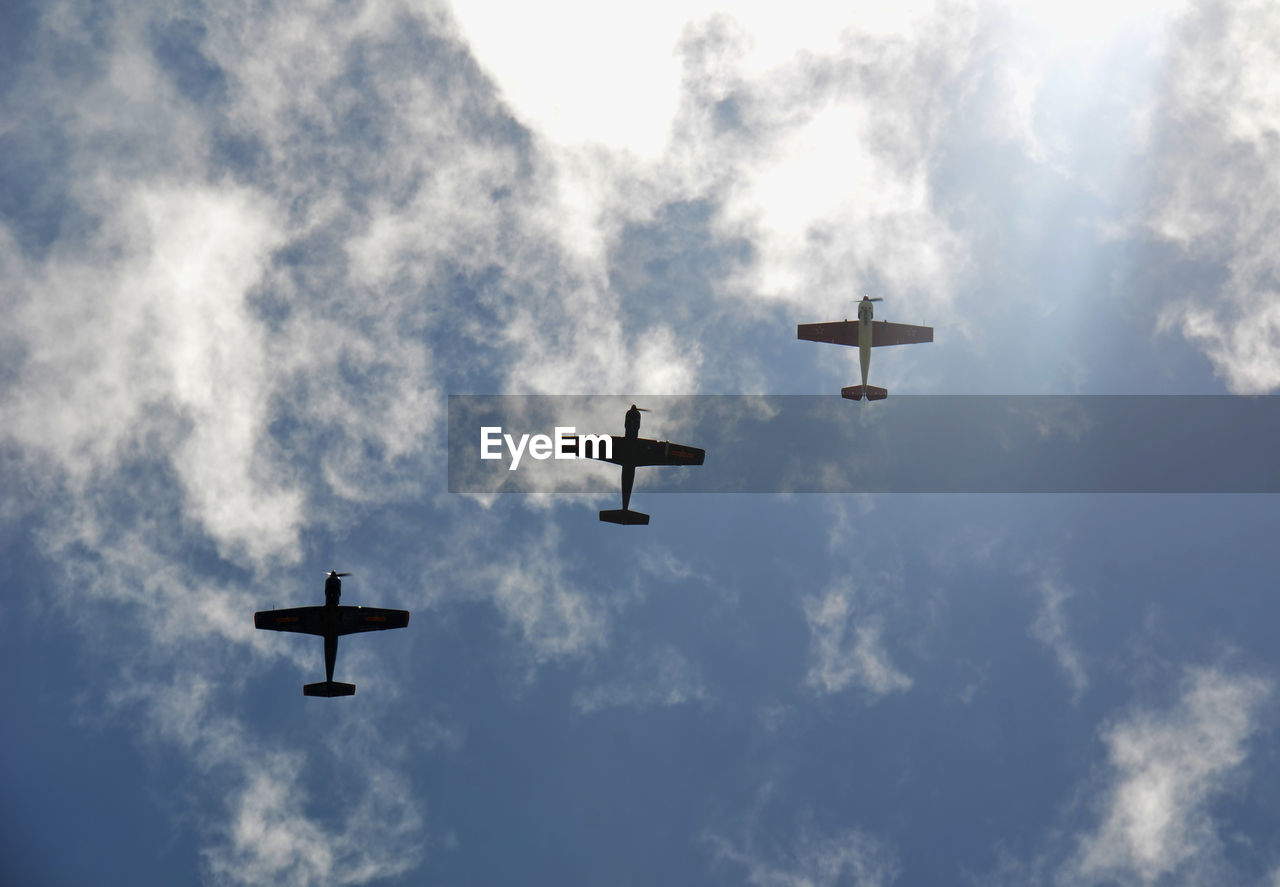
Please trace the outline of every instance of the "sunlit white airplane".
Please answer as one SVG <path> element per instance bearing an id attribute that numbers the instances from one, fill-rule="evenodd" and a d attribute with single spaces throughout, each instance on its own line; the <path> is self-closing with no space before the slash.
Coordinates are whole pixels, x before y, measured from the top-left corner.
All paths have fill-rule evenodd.
<path id="1" fill-rule="evenodd" d="M 854 400 L 877 400 L 887 398 L 887 389 L 868 385 L 867 380 L 870 361 L 870 348 L 879 346 L 933 342 L 933 327 L 892 323 L 885 321 L 873 322 L 873 303 L 882 300 L 864 295 L 858 306 L 858 320 L 803 324 L 797 326 L 797 339 L 859 347 L 862 384 L 842 388 L 842 397 Z"/>

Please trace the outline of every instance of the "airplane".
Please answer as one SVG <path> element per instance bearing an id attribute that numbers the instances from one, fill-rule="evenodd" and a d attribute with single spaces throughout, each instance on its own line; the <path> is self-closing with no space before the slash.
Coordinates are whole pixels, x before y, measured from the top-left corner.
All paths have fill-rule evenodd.
<path id="1" fill-rule="evenodd" d="M 625 415 L 624 426 L 625 436 L 610 435 L 612 442 L 611 457 L 606 459 L 600 446 L 596 446 L 594 452 L 586 451 L 585 456 L 622 466 L 621 485 L 622 509 L 599 511 L 600 521 L 626 525 L 649 525 L 650 515 L 628 509 L 636 470 L 640 466 L 683 465 L 703 465 L 706 451 L 694 447 L 638 437 L 641 419 L 640 412 L 649 412 L 633 403 Z"/>
<path id="2" fill-rule="evenodd" d="M 871 348 L 879 346 L 933 342 L 933 327 L 902 324 L 883 321 L 873 323 L 873 303 L 883 300 L 864 295 L 858 306 L 858 320 L 803 324 L 797 325 L 797 339 L 859 347 L 862 384 L 842 388 L 842 397 L 853 400 L 860 400 L 865 396 L 868 401 L 887 398 L 887 389 L 867 385 Z"/>
<path id="3" fill-rule="evenodd" d="M 255 612 L 255 628 L 304 633 L 322 636 L 324 640 L 326 681 L 304 685 L 303 694 L 309 696 L 332 697 L 354 695 L 356 685 L 333 681 L 333 675 L 339 635 L 363 632 L 407 627 L 409 611 L 356 606 L 340 606 L 341 578 L 352 574 L 330 570 L 325 581 L 325 605 L 263 611 Z"/>

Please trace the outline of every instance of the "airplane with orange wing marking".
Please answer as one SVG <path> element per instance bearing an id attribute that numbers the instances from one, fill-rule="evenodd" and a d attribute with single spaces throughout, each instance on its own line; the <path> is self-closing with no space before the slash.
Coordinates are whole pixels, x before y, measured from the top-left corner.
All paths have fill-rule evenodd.
<path id="1" fill-rule="evenodd" d="M 622 468 L 621 485 L 622 509 L 599 511 L 600 521 L 626 525 L 649 525 L 650 515 L 629 509 L 636 468 L 644 466 L 684 466 L 703 465 L 705 457 L 705 450 L 681 444 L 638 437 L 642 412 L 649 411 L 632 403 L 624 418 L 624 436 L 610 435 L 612 445 L 607 453 L 600 445 L 593 447 L 580 436 L 567 442 L 576 454 L 578 445 L 582 444 L 583 456 L 617 464 Z"/>
<path id="2" fill-rule="evenodd" d="M 881 346 L 933 342 L 933 327 L 884 322 L 873 322 L 873 303 L 882 300 L 864 295 L 858 306 L 858 320 L 803 324 L 797 326 L 797 339 L 859 347 L 862 384 L 842 388 L 842 397 L 854 400 L 879 400 L 887 397 L 887 389 L 867 385 L 871 348 Z"/>
<path id="3" fill-rule="evenodd" d="M 304 695 L 325 697 L 348 696 L 355 694 L 355 684 L 334 682 L 333 677 L 339 635 L 407 627 L 409 611 L 357 606 L 343 606 L 338 604 L 341 593 L 341 578 L 351 574 L 329 571 L 325 584 L 326 605 L 255 612 L 255 628 L 319 635 L 324 638 L 326 681 L 303 686 Z"/>

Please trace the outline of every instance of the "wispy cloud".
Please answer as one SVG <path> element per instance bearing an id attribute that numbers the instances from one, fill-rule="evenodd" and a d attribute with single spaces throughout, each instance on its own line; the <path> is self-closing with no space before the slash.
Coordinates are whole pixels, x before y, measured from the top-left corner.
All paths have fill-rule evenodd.
<path id="1" fill-rule="evenodd" d="M 1073 595 L 1073 591 L 1058 580 L 1042 578 L 1034 584 L 1034 592 L 1041 604 L 1029 630 L 1030 635 L 1044 644 L 1052 653 L 1072 690 L 1073 696 L 1077 700 L 1088 686 L 1088 677 L 1081 660 L 1081 655 L 1069 635 L 1067 619 L 1064 608 L 1066 603 Z"/>
<path id="2" fill-rule="evenodd" d="M 661 644 L 647 655 L 623 664 L 624 674 L 595 686 L 578 690 L 573 697 L 573 704 L 585 714 L 612 707 L 631 707 L 642 708 L 677 705 L 708 699 L 708 693 L 698 666 L 669 644 Z"/>
<path id="3" fill-rule="evenodd" d="M 1195 3 L 1178 25 L 1155 129 L 1149 224 L 1159 236 L 1181 247 L 1189 258 L 1225 272 L 1225 280 L 1186 294 L 1162 313 L 1162 326 L 1177 329 L 1206 353 L 1229 390 L 1238 393 L 1262 393 L 1280 388 L 1280 264 L 1275 247 L 1275 220 L 1280 214 L 1280 187 L 1271 173 L 1280 162 L 1280 103 L 1271 82 L 1280 57 L 1280 12 L 1274 4 L 1256 0 L 1238 3 Z M 1204 279 L 1218 278 L 1217 270 Z"/>
<path id="4" fill-rule="evenodd" d="M 423 820 L 401 775 L 376 765 L 364 773 L 366 788 L 352 809 L 332 812 L 333 826 L 305 813 L 310 800 L 299 787 L 304 761 L 297 756 L 273 753 L 248 765 L 241 786 L 229 795 L 228 824 L 220 840 L 202 853 L 207 870 L 217 881 L 241 884 L 285 884 L 300 887 L 315 884 L 359 884 L 400 874 L 415 868 L 422 858 L 421 836 Z"/>
<path id="5" fill-rule="evenodd" d="M 245 189 L 138 185 L 122 187 L 109 227 L 84 250 L 52 259 L 19 284 L 26 291 L 14 317 L 27 354 L 20 375 L 8 393 L 6 434 L 30 453 L 43 453 L 79 484 L 98 470 L 111 471 L 131 452 L 167 450 L 187 496 L 189 513 L 231 554 L 241 550 L 256 560 L 290 550 L 295 543 L 301 496 L 290 484 L 260 477 L 267 465 L 259 448 L 267 426 L 269 351 L 246 301 L 279 237 L 268 210 Z"/>
<path id="6" fill-rule="evenodd" d="M 786 847 L 776 840 L 764 842 L 769 849 L 751 844 L 743 850 L 720 836 L 710 836 L 707 840 L 714 849 L 717 860 L 742 870 L 747 883 L 761 887 L 836 887 L 843 884 L 852 887 L 886 887 L 896 881 L 900 869 L 894 854 L 882 841 L 859 829 L 849 829 L 832 835 L 820 836 L 804 834 Z"/>
<path id="7" fill-rule="evenodd" d="M 1148 884 L 1179 873 L 1194 874 L 1198 865 L 1209 865 L 1220 852 L 1219 836 L 1208 807 L 1245 762 L 1249 741 L 1258 726 L 1258 709 L 1271 693 L 1270 684 L 1260 678 L 1213 669 L 1197 669 L 1188 674 L 1179 702 L 1166 710 L 1140 710 L 1108 727 L 1103 734 L 1109 758 L 1109 783 L 1099 800 L 1100 822 L 1095 829 L 1081 837 L 1077 853 L 1062 873 L 1066 883 L 1134 882 Z"/>
<path id="8" fill-rule="evenodd" d="M 737 70 L 732 90 L 714 104 L 690 110 L 689 130 L 733 159 L 734 175 L 723 180 L 724 206 L 719 222 L 723 231 L 747 237 L 757 249 L 755 262 L 730 284 L 731 291 L 806 305 L 824 304 L 833 309 L 852 296 L 849 280 L 859 280 L 937 309 L 949 302 L 953 284 L 968 263 L 966 243 L 933 204 L 930 174 L 940 132 L 944 132 L 955 96 L 963 91 L 973 39 L 970 11 L 955 6 L 937 17 L 922 16 L 911 28 L 889 34 L 865 32 L 851 19 L 828 53 L 800 53 L 766 72 L 751 72 L 738 54 L 741 42 L 704 40 L 690 46 L 704 54 L 715 50 L 717 59 L 698 59 L 698 69 Z M 731 110 L 734 123 L 726 126 L 722 117 Z"/>
<path id="9" fill-rule="evenodd" d="M 393 2 L 233 3 L 183 8 L 49 2 L 0 101 L 6 155 L 25 159 L 4 181 L 22 192 L 0 219 L 0 301 L 10 319 L 0 330 L 0 442 L 31 483 L 27 501 L 40 511 L 40 550 L 56 580 L 48 598 L 79 625 L 95 665 L 86 697 L 147 744 L 160 743 L 186 760 L 207 875 L 226 883 L 359 883 L 408 871 L 431 847 L 423 789 L 409 780 L 405 749 L 452 752 L 466 743 L 461 727 L 371 715 L 366 728 L 323 743 L 270 731 L 245 712 L 242 689 L 262 667 L 284 660 L 313 673 L 317 647 L 252 630 L 253 609 L 311 600 L 317 587 L 290 569 L 322 549 L 382 546 L 411 608 L 482 603 L 527 671 L 607 652 L 634 589 L 597 589 L 572 546 L 550 527 L 516 533 L 509 502 L 481 511 L 442 494 L 443 395 L 451 391 L 679 391 L 776 379 L 766 360 L 728 335 L 744 316 L 820 299 L 838 305 L 852 277 L 902 291 L 918 303 L 947 307 L 972 256 L 968 236 L 937 201 L 934 177 L 961 99 L 982 77 L 976 6 L 928 3 L 883 17 L 826 3 L 721 11 L 713 4 L 647 9 L 633 30 L 586 42 L 539 6 L 526 31 L 477 7 Z M 820 695 L 858 688 L 874 698 L 909 689 L 913 680 L 892 662 L 883 616 L 860 588 L 840 583 L 802 602 L 810 633 L 808 686 Z M 720 842 L 720 858 L 758 884 L 888 884 L 898 868 L 882 844 L 854 828 L 771 847 Z M 660 643 L 625 675 L 576 692 L 578 708 L 673 705 L 710 696 L 697 662 Z M 689 283 L 650 305 L 621 291 L 616 250 L 661 219 L 671 239 L 691 241 Z M 1228 146 L 1191 139 L 1196 162 L 1169 161 L 1175 184 L 1240 142 L 1267 161 L 1270 112 L 1251 43 L 1241 82 L 1254 105 L 1233 105 Z M 1124 816 L 1112 813 L 1082 846 L 1077 872 L 1150 871 L 1144 846 L 1174 846 L 1172 825 L 1144 844 Z M 1267 277 L 1265 203 L 1248 203 L 1249 216 L 1224 248 L 1242 292 Z M 1034 631 L 1074 682 L 1084 675 L 1061 621 L 1066 591 L 1048 593 Z M 1202 193 L 1188 185 L 1153 224 L 1167 237 L 1203 244 L 1218 224 L 1196 227 Z M 1131 808 L 1130 793 L 1164 797 L 1150 770 L 1116 751 L 1117 786 L 1106 810 Z M 1183 702 L 1187 714 L 1149 716 L 1155 726 L 1192 721 L 1191 745 L 1238 747 L 1252 720 L 1216 746 L 1199 702 Z M 1185 809 L 1234 765 L 1226 762 L 1172 777 L 1171 804 Z M 663 555 L 646 568 L 662 582 L 699 578 L 699 567 Z M 1243 324 L 1233 353 L 1266 353 L 1265 325 Z M 314 786 L 331 775 L 344 776 L 345 806 L 327 807 Z M 1232 372 L 1241 391 L 1269 384 L 1265 360 Z M 395 668 L 351 646 L 341 660 L 354 670 Z M 1122 724 L 1107 735 L 1113 748 L 1141 746 Z M 373 512 L 389 538 L 356 535 Z M 1147 755 L 1183 764 L 1171 739 Z M 1271 24 L 1264 7 L 1226 20 Z M 654 249 L 629 260 L 644 280 Z M 1233 93 L 1215 87 L 1188 108 Z M 1247 299 L 1242 319 L 1268 317 Z M 1217 313 L 1208 328 L 1234 341 Z M 608 61 L 594 70 L 577 51 Z"/>
<path id="10" fill-rule="evenodd" d="M 606 640 L 611 617 L 606 603 L 592 596 L 588 587 L 571 577 L 566 566 L 553 550 L 558 532 L 549 526 L 544 532 L 548 545 L 521 547 L 475 576 L 478 587 L 490 589 L 492 601 L 504 618 L 518 633 L 537 662 L 587 653 L 602 646 Z"/>
<path id="11" fill-rule="evenodd" d="M 913 4 L 905 11 L 850 10 L 805 3 L 803 9 L 660 3 L 623 35 L 604 25 L 590 40 L 555 15 L 537 15 L 519 30 L 481 5 L 459 10 L 461 32 L 516 117 L 546 139 L 539 145 L 550 166 L 565 251 L 596 270 L 629 223 L 648 224 L 667 206 L 705 203 L 713 210 L 708 233 L 715 241 L 751 244 L 750 258 L 710 282 L 716 295 L 732 300 L 739 311 L 782 302 L 839 304 L 848 298 L 850 278 L 875 283 L 935 308 L 948 305 L 958 274 L 968 263 L 968 245 L 933 202 L 931 174 L 958 99 L 969 89 L 976 52 L 976 12 L 963 4 Z M 596 14 L 565 4 L 557 7 L 580 27 L 589 27 Z M 667 358 L 682 356 L 680 349 L 662 349 Z M 587 70 L 598 70 L 599 78 L 580 77 Z M 687 358 L 679 366 L 698 370 Z"/>
<path id="12" fill-rule="evenodd" d="M 283 657 L 312 674 L 320 665 L 319 643 L 282 644 L 283 637 L 253 630 L 251 615 L 263 592 L 198 575 L 166 549 L 176 543 L 173 524 L 142 519 L 131 529 L 128 512 L 117 510 L 107 523 L 100 514 L 61 523 L 43 541 L 63 563 L 63 573 L 50 598 L 82 628 L 92 657 L 108 666 L 86 680 L 87 695 L 79 703 L 87 722 L 121 719 L 146 750 L 176 751 L 188 764 L 186 791 L 192 801 L 191 818 L 202 842 L 201 859 L 214 878 L 227 883 L 360 883 L 413 868 L 428 846 L 422 802 L 404 776 L 405 751 L 457 747 L 458 729 L 432 722 L 415 723 L 416 737 L 406 740 L 372 724 L 327 753 L 322 746 L 306 751 L 292 738 L 276 738 L 241 713 L 245 693 L 270 658 Z M 320 772 L 336 772 L 353 786 L 330 806 L 313 804 L 308 794 L 312 776 Z M 347 656 L 348 673 L 361 673 L 360 661 Z"/>
<path id="13" fill-rule="evenodd" d="M 851 583 L 846 582 L 832 588 L 820 597 L 814 596 L 804 598 L 803 609 L 811 632 L 810 655 L 811 664 L 805 683 L 822 693 L 837 693 L 854 684 L 876 698 L 911 688 L 912 680 L 890 662 L 882 641 L 883 619 L 867 605 L 865 599 Z"/>
<path id="14" fill-rule="evenodd" d="M 382 719 L 347 747 L 352 788 L 340 813 L 308 798 L 311 775 L 339 764 L 293 738 L 271 739 L 239 713 L 237 693 L 258 667 L 282 657 L 314 672 L 320 650 L 251 629 L 254 609 L 312 600 L 317 586 L 289 571 L 327 533 L 341 537 L 372 508 L 426 499 L 421 520 L 445 522 L 459 514 L 423 495 L 442 477 L 440 430 L 447 385 L 543 390 L 687 387 L 698 353 L 667 324 L 644 336 L 624 327 L 602 268 L 565 249 L 557 223 L 557 182 L 504 111 L 440 12 L 397 4 L 233 5 L 176 20 L 166 8 L 111 8 L 99 16 L 70 1 L 47 8 L 18 88 L 0 95 L 18 149 L 62 146 L 35 169 L 55 223 L 29 227 L 11 214 L 0 221 L 1 299 L 14 322 L 5 325 L 0 434 L 40 491 L 42 553 L 57 569 L 53 599 L 78 621 L 112 689 L 87 701 L 126 721 L 137 739 L 175 748 L 195 774 L 192 791 L 228 801 L 198 806 L 203 858 L 213 878 L 229 883 L 358 883 L 412 869 L 427 843 L 423 801 L 391 747 L 396 729 Z M 564 564 L 554 539 L 532 538 L 483 564 L 473 558 L 442 578 L 482 593 L 512 629 L 522 661 L 537 664 L 598 649 L 607 639 L 611 613 Z M 418 747 L 449 750 L 463 741 L 457 729 L 416 723 Z M 375 665 L 352 646 L 342 660 L 356 672 Z"/>
<path id="15" fill-rule="evenodd" d="M 214 805 L 197 818 L 205 843 L 201 853 L 205 867 L 220 882 L 243 884 L 283 883 L 300 886 L 327 883 L 360 883 L 410 870 L 420 861 L 427 845 L 422 806 L 399 770 L 395 746 L 381 740 L 346 747 L 342 755 L 305 754 L 264 739 L 227 711 L 226 697 L 215 681 L 197 673 L 194 662 L 168 678 L 154 672 L 130 669 L 124 673 L 112 701 L 132 715 L 148 741 L 169 744 L 191 758 L 196 774 L 189 787 L 193 793 L 220 795 L 226 799 L 223 811 Z M 304 774 L 310 771 L 329 771 L 331 780 L 352 781 L 354 788 L 331 806 L 311 803 Z"/>

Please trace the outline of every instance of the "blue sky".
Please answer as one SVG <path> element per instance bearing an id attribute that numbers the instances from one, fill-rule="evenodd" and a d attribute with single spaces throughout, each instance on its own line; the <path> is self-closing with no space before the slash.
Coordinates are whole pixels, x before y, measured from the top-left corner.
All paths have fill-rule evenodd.
<path id="1" fill-rule="evenodd" d="M 617 417 L 644 394 L 833 394 L 858 372 L 851 352 L 794 340 L 794 324 L 843 318 L 861 292 L 885 297 L 877 316 L 935 326 L 935 343 L 876 355 L 871 380 L 897 394 L 1272 394 L 1280 384 L 1276 59 L 1280 14 L 1270 3 L 935 4 L 648 4 L 641 12 L 573 2 L 108 4 L 65 1 L 0 10 L 0 369 L 5 727 L 0 734 L 0 881 L 27 884 L 326 884 L 1051 885 L 1280 884 L 1273 542 L 1280 504 L 1264 495 L 644 495 L 649 528 L 604 526 L 594 512 L 614 498 L 448 494 L 445 410 L 449 393 L 616 395 Z M 319 640 L 253 630 L 254 610 L 317 603 L 327 569 L 350 570 L 343 602 L 411 609 L 408 630 L 344 640 L 335 677 L 360 686 L 354 699 L 303 698 L 324 665 Z M 681 417 L 650 414 L 644 432 L 681 440 Z"/>

